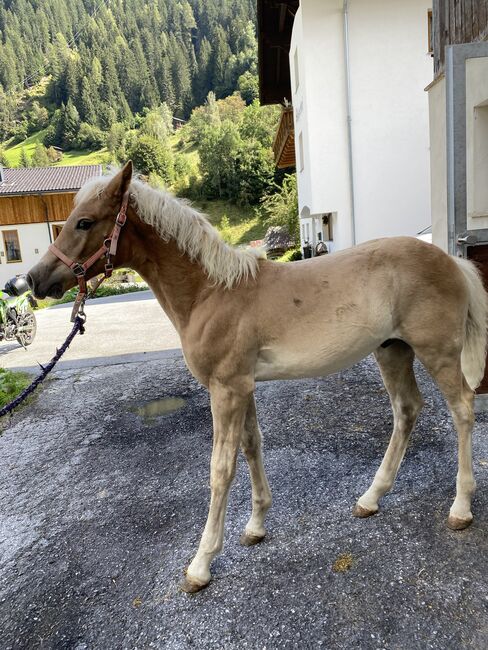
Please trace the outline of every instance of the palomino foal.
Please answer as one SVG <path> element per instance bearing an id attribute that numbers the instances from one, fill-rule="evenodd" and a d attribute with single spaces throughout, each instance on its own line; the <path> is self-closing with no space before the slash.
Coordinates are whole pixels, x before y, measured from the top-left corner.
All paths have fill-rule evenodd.
<path id="1" fill-rule="evenodd" d="M 359 498 L 353 513 L 361 518 L 377 512 L 379 499 L 391 488 L 422 404 L 413 370 L 413 361 L 416 354 L 441 388 L 452 414 L 459 438 L 459 465 L 456 496 L 447 523 L 453 529 L 464 529 L 472 521 L 471 498 L 475 489 L 471 455 L 471 435 L 473 424 L 473 391 L 482 378 L 485 359 L 488 299 L 474 265 L 447 255 L 436 247 L 407 237 L 376 240 L 336 254 L 290 264 L 281 264 L 260 259 L 252 252 L 233 249 L 223 242 L 205 218 L 189 205 L 133 179 L 130 162 L 117 175 L 90 181 L 77 195 L 74 209 L 56 241 L 56 247 L 72 260 L 83 262 L 97 250 L 110 231 L 126 190 L 130 190 L 130 204 L 114 261 L 116 266 L 131 266 L 144 277 L 179 333 L 187 366 L 210 393 L 214 435 L 210 469 L 211 497 L 208 517 L 197 553 L 190 564 L 182 588 L 194 592 L 209 584 L 211 561 L 221 549 L 228 492 L 234 476 L 239 445 L 248 461 L 252 485 L 252 513 L 241 539 L 244 546 L 258 543 L 265 535 L 264 519 L 272 500 L 261 456 L 261 435 L 257 421 L 254 397 L 255 381 L 319 376 L 336 372 L 374 352 L 393 407 L 394 427 L 389 447 L 369 489 Z M 29 273 L 29 283 L 38 297 L 59 297 L 77 283 L 71 270 L 50 251 Z M 103 271 L 102 259 L 87 272 L 87 279 Z"/>

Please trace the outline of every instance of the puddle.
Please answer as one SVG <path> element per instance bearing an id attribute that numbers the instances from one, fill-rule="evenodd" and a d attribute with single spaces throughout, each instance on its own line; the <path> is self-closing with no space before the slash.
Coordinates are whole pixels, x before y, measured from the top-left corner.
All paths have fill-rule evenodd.
<path id="1" fill-rule="evenodd" d="M 171 398 L 165 398 L 151 401 L 140 407 L 134 407 L 129 410 L 143 418 L 145 422 L 149 424 L 153 423 L 156 418 L 174 412 L 183 408 L 186 403 L 186 399 L 173 397 Z"/>

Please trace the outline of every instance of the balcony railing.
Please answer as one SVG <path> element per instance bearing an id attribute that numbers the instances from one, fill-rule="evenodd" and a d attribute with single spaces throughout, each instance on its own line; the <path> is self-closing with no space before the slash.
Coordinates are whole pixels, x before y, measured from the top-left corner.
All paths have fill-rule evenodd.
<path id="1" fill-rule="evenodd" d="M 275 163 L 278 168 L 285 168 L 295 166 L 294 126 L 293 111 L 293 107 L 286 107 L 282 109 L 282 113 L 276 136 L 273 145 L 275 159 Z"/>

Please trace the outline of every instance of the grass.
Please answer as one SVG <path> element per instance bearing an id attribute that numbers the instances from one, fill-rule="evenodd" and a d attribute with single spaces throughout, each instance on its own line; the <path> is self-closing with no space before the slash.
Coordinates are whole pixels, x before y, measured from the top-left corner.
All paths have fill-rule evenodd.
<path id="1" fill-rule="evenodd" d="M 45 130 L 41 130 L 33 134 L 22 142 L 11 146 L 7 142 L 7 146 L 5 153 L 8 162 L 11 167 L 17 167 L 20 161 L 22 149 L 24 149 L 27 155 L 32 156 L 37 145 L 43 141 Z"/>
<path id="2" fill-rule="evenodd" d="M 219 229 L 226 240 L 233 245 L 245 245 L 250 243 L 251 241 L 263 239 L 266 231 L 266 227 L 262 223 L 257 216 L 253 207 L 239 206 L 227 201 L 221 200 L 202 200 L 194 202 L 195 206 L 206 214 L 212 224 Z M 223 231 L 220 227 L 223 217 L 227 217 L 229 224 Z"/>
<path id="3" fill-rule="evenodd" d="M 106 162 L 108 150 L 104 148 L 97 151 L 81 151 L 73 150 L 64 152 L 61 160 L 53 166 L 61 166 L 99 164 Z M 42 144 L 45 133 L 44 129 L 33 134 L 21 143 L 9 146 L 7 142 L 5 153 L 10 167 L 18 167 L 21 155 L 23 149 L 30 158 L 33 154 L 37 145 Z"/>
<path id="4" fill-rule="evenodd" d="M 73 150 L 64 152 L 62 159 L 57 165 L 60 166 L 102 164 L 106 162 L 108 152 L 107 147 L 94 152 Z"/>
<path id="5" fill-rule="evenodd" d="M 0 368 L 0 407 L 2 407 L 18 396 L 31 382 L 32 378 L 25 373 L 11 371 L 7 369 Z"/>

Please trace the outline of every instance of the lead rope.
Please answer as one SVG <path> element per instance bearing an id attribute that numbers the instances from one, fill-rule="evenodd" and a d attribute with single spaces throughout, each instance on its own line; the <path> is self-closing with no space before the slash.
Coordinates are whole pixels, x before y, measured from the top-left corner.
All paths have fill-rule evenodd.
<path id="1" fill-rule="evenodd" d="M 52 358 L 46 366 L 41 366 L 42 371 L 36 379 L 26 388 L 20 394 L 20 395 L 0 410 L 0 417 L 12 412 L 17 407 L 31 394 L 35 391 L 38 386 L 47 376 L 53 369 L 57 363 L 61 358 L 78 332 L 82 335 L 85 331 L 85 323 L 86 317 L 82 309 L 75 318 L 73 327 L 71 331 L 62 346 L 56 350 L 56 354 Z"/>

